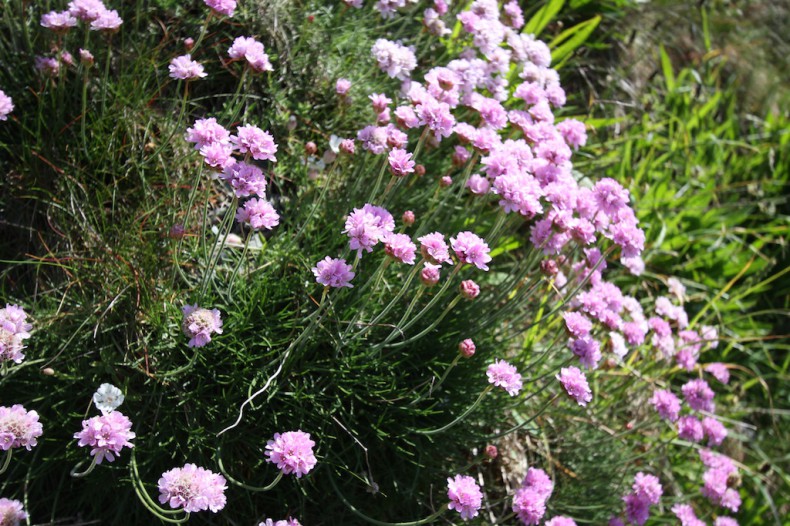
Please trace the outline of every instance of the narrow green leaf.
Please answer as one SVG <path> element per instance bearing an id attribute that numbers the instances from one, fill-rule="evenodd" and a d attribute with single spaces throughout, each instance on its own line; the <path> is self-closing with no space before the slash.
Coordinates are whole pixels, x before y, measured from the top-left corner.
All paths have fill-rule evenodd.
<path id="1" fill-rule="evenodd" d="M 536 12 L 533 16 L 527 23 L 522 31 L 525 34 L 539 35 L 546 26 L 554 20 L 557 14 L 561 9 L 564 6 L 565 0 L 549 0 L 549 2 Z"/>

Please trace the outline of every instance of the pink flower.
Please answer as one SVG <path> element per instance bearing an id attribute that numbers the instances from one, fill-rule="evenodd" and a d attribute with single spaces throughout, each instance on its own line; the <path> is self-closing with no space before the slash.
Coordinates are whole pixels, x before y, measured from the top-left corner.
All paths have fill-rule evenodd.
<path id="1" fill-rule="evenodd" d="M 280 217 L 274 208 L 267 200 L 252 198 L 244 203 L 243 207 L 238 208 L 236 216 L 237 221 L 247 223 L 254 229 L 266 228 L 269 231 L 279 224 Z"/>
<path id="2" fill-rule="evenodd" d="M 349 245 L 350 249 L 358 251 L 358 258 L 363 250 L 370 252 L 375 245 L 393 231 L 395 225 L 393 216 L 384 208 L 369 204 L 365 204 L 361 209 L 355 208 L 346 219 L 344 232 L 350 237 Z"/>
<path id="3" fill-rule="evenodd" d="M 402 45 L 398 42 L 394 42 L 384 39 L 378 39 L 374 44 L 371 50 L 373 56 L 376 60 L 379 68 L 383 71 L 387 73 L 390 78 L 397 78 L 401 80 L 405 80 L 409 78 L 411 71 L 416 67 L 417 63 L 413 50 Z"/>
<path id="4" fill-rule="evenodd" d="M 67 11 L 60 12 L 52 11 L 41 16 L 40 25 L 56 32 L 64 32 L 77 25 L 77 21 L 76 17 Z"/>
<path id="5" fill-rule="evenodd" d="M 317 282 L 327 287 L 347 287 L 352 288 L 350 281 L 354 278 L 355 273 L 351 271 L 352 266 L 347 264 L 344 259 L 333 259 L 328 256 L 323 260 L 318 262 L 316 266 L 312 270 Z"/>
<path id="6" fill-rule="evenodd" d="M 163 473 L 158 482 L 158 487 L 160 492 L 159 503 L 168 503 L 172 509 L 180 508 L 189 513 L 201 511 L 209 509 L 213 512 L 217 512 L 224 508 L 226 502 L 225 491 L 227 487 L 225 477 L 190 463 L 181 468 L 175 468 Z"/>
<path id="7" fill-rule="evenodd" d="M 102 12 L 106 11 L 106 7 L 101 0 L 72 0 L 68 5 L 68 12 L 74 17 L 81 20 L 91 22 L 100 16 Z"/>
<path id="8" fill-rule="evenodd" d="M 49 57 L 37 56 L 34 60 L 34 66 L 37 71 L 43 75 L 51 77 L 57 77 L 60 70 L 60 65 L 56 58 Z"/>
<path id="9" fill-rule="evenodd" d="M 682 386 L 681 390 L 686 401 L 692 409 L 700 411 L 707 411 L 712 412 L 714 408 L 713 397 L 714 399 L 714 393 L 705 380 L 697 379 L 688 382 Z"/>
<path id="10" fill-rule="evenodd" d="M 651 403 L 659 414 L 661 418 L 674 422 L 678 420 L 679 414 L 681 407 L 681 402 L 674 394 L 667 390 L 656 390 L 650 400 Z"/>
<path id="11" fill-rule="evenodd" d="M 107 32 L 113 32 L 119 29 L 123 22 L 123 21 L 116 10 L 103 10 L 97 18 L 91 21 L 89 29 Z"/>
<path id="12" fill-rule="evenodd" d="M 402 215 L 401 222 L 406 226 L 410 226 L 414 224 L 415 220 L 416 220 L 415 215 L 412 210 L 406 210 Z"/>
<path id="13" fill-rule="evenodd" d="M 169 68 L 171 78 L 182 80 L 193 80 L 207 76 L 202 65 L 197 62 L 192 60 L 190 54 L 185 55 L 174 58 L 170 63 Z"/>
<path id="14" fill-rule="evenodd" d="M 473 174 L 468 180 L 466 185 L 473 194 L 478 195 L 483 195 L 489 192 L 490 186 L 488 179 L 478 174 Z"/>
<path id="15" fill-rule="evenodd" d="M 587 337 L 592 329 L 592 324 L 588 318 L 581 313 L 573 311 L 569 311 L 562 314 L 568 331 L 571 335 L 577 338 Z"/>
<path id="16" fill-rule="evenodd" d="M 74 434 L 74 438 L 78 438 L 78 446 L 83 447 L 88 446 L 92 448 L 90 455 L 95 457 L 96 464 L 101 464 L 104 459 L 111 463 L 124 447 L 134 447 L 130 440 L 135 438 L 135 433 L 131 431 L 132 422 L 124 415 L 116 410 L 104 415 L 91 418 L 82 422 L 82 431 Z"/>
<path id="17" fill-rule="evenodd" d="M 722 363 L 709 363 L 704 366 L 704 370 L 709 373 L 720 382 L 724 384 L 728 383 L 730 378 L 730 374 L 728 369 L 726 365 Z"/>
<path id="18" fill-rule="evenodd" d="M 274 71 L 268 56 L 264 51 L 264 45 L 254 38 L 241 36 L 236 38 L 228 51 L 229 56 L 235 60 L 245 59 L 253 70 L 257 72 L 270 71 Z"/>
<path id="19" fill-rule="evenodd" d="M 464 231 L 457 234 L 455 238 L 450 239 L 452 248 L 461 263 L 466 264 L 473 264 L 478 268 L 485 271 L 489 270 L 487 264 L 492 259 L 489 254 L 490 250 L 485 241 L 478 236 L 468 231 Z"/>
<path id="20" fill-rule="evenodd" d="M 416 247 L 408 235 L 397 233 L 389 233 L 384 237 L 385 253 L 389 256 L 403 263 L 411 265 L 415 264 L 415 257 Z"/>
<path id="21" fill-rule="evenodd" d="M 717 446 L 721 444 L 728 434 L 726 427 L 713 417 L 705 417 L 702 421 L 702 427 L 704 432 L 708 439 L 708 446 Z"/>
<path id="22" fill-rule="evenodd" d="M 658 478 L 652 475 L 640 472 L 635 475 L 634 483 L 632 487 L 634 494 L 650 503 L 654 505 L 658 504 L 663 491 L 663 489 Z"/>
<path id="23" fill-rule="evenodd" d="M 592 394 L 586 378 L 583 372 L 575 366 L 561 369 L 560 373 L 557 377 L 567 394 L 580 405 L 584 406 L 592 400 Z"/>
<path id="24" fill-rule="evenodd" d="M 351 155 L 355 154 L 355 144 L 353 139 L 343 139 L 340 144 L 340 150 L 345 153 Z"/>
<path id="25" fill-rule="evenodd" d="M 403 177 L 414 172 L 415 163 L 412 159 L 412 154 L 404 149 L 394 148 L 389 152 L 388 159 L 390 171 L 395 177 Z"/>
<path id="26" fill-rule="evenodd" d="M 269 440 L 265 448 L 267 461 L 273 463 L 285 474 L 295 473 L 298 478 L 306 474 L 315 467 L 317 461 L 313 453 L 315 442 L 310 439 L 310 434 L 299 430 L 281 434 L 275 433 L 273 440 Z"/>
<path id="27" fill-rule="evenodd" d="M 4 121 L 7 120 L 7 116 L 13 111 L 14 107 L 12 99 L 8 96 L 0 89 L 0 121 Z"/>
<path id="28" fill-rule="evenodd" d="M 182 330 L 190 339 L 188 343 L 188 347 L 203 347 L 211 341 L 211 333 L 222 334 L 222 321 L 220 317 L 220 312 L 216 309 L 209 310 L 201 307 L 196 304 L 182 307 L 183 316 L 182 326 Z"/>
<path id="29" fill-rule="evenodd" d="M 0 406 L 0 450 L 6 451 L 13 448 L 25 447 L 28 451 L 37 445 L 37 438 L 41 436 L 43 432 L 43 428 L 39 421 L 38 413 L 35 411 L 26 411 L 22 405 L 17 404 L 10 407 Z"/>
<path id="30" fill-rule="evenodd" d="M 204 145 L 200 148 L 199 153 L 203 157 L 206 164 L 218 171 L 222 171 L 236 163 L 232 157 L 233 151 L 230 144 L 218 142 L 213 142 Z"/>
<path id="31" fill-rule="evenodd" d="M 422 283 L 426 286 L 433 286 L 437 284 L 440 279 L 440 265 L 434 265 L 430 263 L 426 262 L 423 268 L 420 273 L 420 279 Z"/>
<path id="32" fill-rule="evenodd" d="M 578 357 L 581 364 L 588 369 L 596 369 L 602 357 L 599 343 L 590 336 L 588 336 L 581 338 L 571 338 L 569 345 L 574 355 Z"/>
<path id="33" fill-rule="evenodd" d="M 448 508 L 460 512 L 462 520 L 468 520 L 478 515 L 478 511 L 482 505 L 482 493 L 478 485 L 471 476 L 467 476 L 458 474 L 453 478 L 448 478 L 448 498 L 450 501 Z"/>
<path id="34" fill-rule="evenodd" d="M 230 144 L 230 135 L 229 131 L 219 124 L 215 118 L 197 119 L 192 127 L 187 129 L 186 141 L 195 143 L 195 149 L 200 150 L 204 145 L 215 143 L 226 144 Z"/>
<path id="35" fill-rule="evenodd" d="M 520 391 L 522 387 L 522 380 L 521 376 L 517 371 L 516 367 L 503 360 L 496 360 L 495 363 L 489 365 L 487 371 L 487 375 L 490 383 L 496 386 L 501 387 L 507 391 L 510 396 L 516 396 Z"/>
<path id="36" fill-rule="evenodd" d="M 704 436 L 704 431 L 701 422 L 695 417 L 691 415 L 687 415 L 679 418 L 677 423 L 678 427 L 678 435 L 680 438 L 694 442 L 698 442 L 702 440 Z"/>
<path id="37" fill-rule="evenodd" d="M 24 512 L 23 505 L 20 501 L 4 498 L 0 498 L 0 524 L 7 526 L 19 526 L 21 522 L 28 518 L 28 514 Z"/>
<path id="38" fill-rule="evenodd" d="M 705 522 L 699 519 L 696 515 L 692 507 L 688 504 L 676 504 L 671 509 L 672 513 L 680 520 L 680 526 L 705 526 Z"/>
<path id="39" fill-rule="evenodd" d="M 339 78 L 336 82 L 335 89 L 336 93 L 341 96 L 346 96 L 351 87 L 351 81 L 347 79 L 343 78 Z"/>
<path id="40" fill-rule="evenodd" d="M 551 519 L 546 522 L 544 526 L 577 526 L 574 520 L 567 517 L 559 516 Z"/>
<path id="41" fill-rule="evenodd" d="M 269 160 L 275 162 L 277 161 L 275 154 L 278 148 L 271 134 L 253 125 L 246 125 L 237 128 L 237 135 L 230 137 L 230 140 L 235 146 L 238 151 L 243 154 L 249 153 L 255 160 Z"/>
<path id="42" fill-rule="evenodd" d="M 464 298 L 468 300 L 472 300 L 476 298 L 480 293 L 480 288 L 478 284 L 472 280 L 463 280 L 460 285 L 460 293 Z M 426 267 L 428 264 L 426 262 Z"/>
<path id="43" fill-rule="evenodd" d="M 455 124 L 455 120 L 447 103 L 439 102 L 431 98 L 426 100 L 415 108 L 416 115 L 419 119 L 419 124 L 427 127 L 433 132 L 435 139 L 440 139 L 443 137 L 448 137 L 452 134 Z"/>
<path id="44" fill-rule="evenodd" d="M 472 339 L 468 338 L 460 342 L 458 348 L 460 353 L 466 358 L 470 358 L 474 355 L 476 350 L 476 346 Z"/>
<path id="45" fill-rule="evenodd" d="M 372 104 L 374 110 L 378 113 L 383 112 L 392 103 L 392 99 L 383 94 L 374 93 L 368 96 Z"/>
<path id="46" fill-rule="evenodd" d="M 444 235 L 439 232 L 432 232 L 417 239 L 421 244 L 420 248 L 422 256 L 431 264 L 440 265 L 443 263 L 452 263 L 449 253 L 449 248 L 444 239 Z"/>
<path id="47" fill-rule="evenodd" d="M 213 11 L 218 14 L 227 16 L 232 18 L 237 4 L 236 0 L 204 0 L 205 4 Z"/>
<path id="48" fill-rule="evenodd" d="M 254 165 L 242 162 L 236 162 L 227 166 L 220 177 L 231 185 L 237 197 L 246 197 L 256 195 L 260 197 L 264 197 L 267 184 L 266 179 L 261 169 Z"/>

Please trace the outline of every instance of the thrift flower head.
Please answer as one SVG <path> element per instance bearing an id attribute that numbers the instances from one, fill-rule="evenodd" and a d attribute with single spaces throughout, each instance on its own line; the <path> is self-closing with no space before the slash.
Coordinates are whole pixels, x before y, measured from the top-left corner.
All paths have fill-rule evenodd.
<path id="1" fill-rule="evenodd" d="M 625 503 L 625 515 L 628 522 L 634 524 L 641 526 L 646 522 L 649 517 L 649 509 L 650 503 L 634 494 L 632 493 L 622 498 Z"/>
<path id="2" fill-rule="evenodd" d="M 25 447 L 28 450 L 37 445 L 37 438 L 41 436 L 43 432 L 43 428 L 39 421 L 37 411 L 26 411 L 22 405 L 17 404 L 10 407 L 0 406 L 0 450 L 6 451 L 13 448 Z"/>
<path id="3" fill-rule="evenodd" d="M 708 446 L 717 446 L 721 444 L 728 434 L 726 427 L 716 419 L 711 417 L 705 417 L 702 421 L 702 427 L 705 434 L 708 439 Z"/>
<path id="4" fill-rule="evenodd" d="M 725 364 L 721 363 L 709 363 L 704 366 L 704 370 L 709 373 L 720 382 L 724 384 L 728 383 L 730 378 L 730 374 L 728 369 Z"/>
<path id="5" fill-rule="evenodd" d="M 238 208 L 236 216 L 237 221 L 247 223 L 254 229 L 267 228 L 265 229 L 270 230 L 279 224 L 279 216 L 275 209 L 267 200 L 252 198 L 245 202 L 243 206 Z"/>
<path id="6" fill-rule="evenodd" d="M 23 511 L 23 505 L 20 501 L 4 498 L 0 498 L 0 525 L 5 526 L 19 526 L 23 520 L 27 519 L 28 515 L 27 513 Z"/>
<path id="7" fill-rule="evenodd" d="M 562 368 L 557 378 L 560 382 L 568 395 L 580 405 L 584 406 L 592 400 L 592 393 L 584 373 L 576 367 L 572 366 L 566 368 Z"/>
<path id="8" fill-rule="evenodd" d="M 68 11 L 70 14 L 78 19 L 89 22 L 94 20 L 100 16 L 102 12 L 106 11 L 106 7 L 101 0 L 72 0 L 68 5 Z"/>
<path id="9" fill-rule="evenodd" d="M 409 78 L 411 71 L 417 66 L 417 60 L 412 49 L 404 46 L 398 42 L 394 42 L 384 39 L 378 39 L 374 44 L 371 50 L 372 54 L 381 70 L 387 73 L 390 78 L 397 78 L 401 80 L 405 80 Z"/>
<path id="10" fill-rule="evenodd" d="M 692 409 L 700 411 L 713 411 L 714 407 L 713 401 L 714 393 L 705 380 L 700 379 L 688 381 L 682 386 L 681 390 L 686 401 Z"/>
<path id="11" fill-rule="evenodd" d="M 12 99 L 8 96 L 0 89 L 0 121 L 4 121 L 7 120 L 7 116 L 13 111 L 14 107 Z"/>
<path id="12" fill-rule="evenodd" d="M 390 172 L 397 177 L 403 177 L 414 172 L 415 163 L 412 159 L 412 154 L 404 149 L 394 148 L 388 153 L 388 159 Z"/>
<path id="13" fill-rule="evenodd" d="M 268 71 L 274 71 L 268 56 L 264 51 L 264 45 L 254 38 L 241 36 L 236 38 L 228 51 L 229 56 L 234 60 L 246 60 L 252 69 L 257 72 Z"/>
<path id="14" fill-rule="evenodd" d="M 347 79 L 343 78 L 339 78 L 336 82 L 335 89 L 336 93 L 341 96 L 346 96 L 351 87 L 351 81 Z"/>
<path id="15" fill-rule="evenodd" d="M 237 135 L 229 137 L 231 141 L 239 152 L 243 154 L 249 153 L 255 160 L 269 160 L 276 162 L 275 154 L 278 148 L 273 139 L 271 134 L 253 125 L 246 125 L 237 128 Z"/>
<path id="16" fill-rule="evenodd" d="M 491 261 L 490 250 L 488 246 L 483 239 L 471 232 L 465 231 L 457 234 L 455 238 L 450 239 L 452 248 L 461 263 L 474 265 L 478 268 L 485 271 L 489 270 L 487 263 Z"/>
<path id="17" fill-rule="evenodd" d="M 670 509 L 673 513 L 680 521 L 680 526 L 705 526 L 706 523 L 697 517 L 692 507 L 688 504 L 676 504 Z"/>
<path id="18" fill-rule="evenodd" d="M 225 493 L 226 487 L 226 481 L 224 477 L 190 463 L 181 468 L 174 468 L 164 473 L 157 483 L 160 492 L 159 503 L 168 503 L 172 509 L 182 508 L 189 513 L 210 509 L 214 513 L 224 508 L 226 501 Z"/>
<path id="19" fill-rule="evenodd" d="M 219 124 L 215 118 L 197 119 L 192 127 L 187 129 L 186 140 L 195 144 L 195 149 L 199 150 L 205 145 L 214 143 L 229 144 L 230 140 L 230 135 L 229 131 Z"/>
<path id="20" fill-rule="evenodd" d="M 135 438 L 135 433 L 131 431 L 132 422 L 120 412 L 115 411 L 104 415 L 91 418 L 82 422 L 82 431 L 74 434 L 74 438 L 78 438 L 78 446 L 83 447 L 88 446 L 92 448 L 90 455 L 95 457 L 96 464 L 101 464 L 104 459 L 111 463 L 124 447 L 134 447 L 130 440 Z"/>
<path id="21" fill-rule="evenodd" d="M 216 309 L 209 310 L 204 308 L 200 308 L 197 304 L 192 306 L 188 305 L 181 308 L 184 315 L 182 323 L 182 330 L 186 336 L 190 337 L 188 347 L 202 347 L 211 342 L 211 333 L 222 334 L 222 321 L 220 317 L 220 312 Z"/>
<path id="22" fill-rule="evenodd" d="M 479 486 L 471 476 L 457 475 L 453 478 L 448 478 L 448 498 L 450 501 L 448 508 L 459 512 L 463 520 L 468 520 L 478 515 L 478 511 L 482 505 L 482 493 Z"/>
<path id="23" fill-rule="evenodd" d="M 300 430 L 281 434 L 275 433 L 273 440 L 269 440 L 265 448 L 267 461 L 273 463 L 285 474 L 295 473 L 297 478 L 306 474 L 315 467 L 317 462 L 313 452 L 315 442 L 310 439 L 310 434 Z"/>
<path id="24" fill-rule="evenodd" d="M 416 219 L 414 212 L 410 210 L 408 210 L 403 213 L 401 220 L 402 222 L 405 226 L 409 226 L 413 225 Z"/>
<path id="25" fill-rule="evenodd" d="M 243 197 L 254 196 L 264 197 L 267 184 L 266 178 L 261 169 L 254 165 L 243 162 L 234 162 L 226 167 L 220 177 L 231 185 L 237 197 Z"/>
<path id="26" fill-rule="evenodd" d="M 185 55 L 174 58 L 170 63 L 169 68 L 171 78 L 182 80 L 192 80 L 205 77 L 207 76 L 202 65 L 196 61 L 193 61 L 190 54 Z"/>
<path id="27" fill-rule="evenodd" d="M 56 32 L 61 33 L 68 31 L 71 28 L 77 26 L 77 21 L 76 17 L 67 11 L 60 12 L 52 11 L 42 16 L 40 22 L 41 26 Z"/>
<path id="28" fill-rule="evenodd" d="M 694 442 L 698 442 L 702 440 L 704 436 L 704 430 L 700 421 L 695 417 L 691 415 L 687 415 L 679 418 L 677 423 L 678 427 L 678 435 L 680 438 Z"/>
<path id="29" fill-rule="evenodd" d="M 514 495 L 513 500 L 512 509 L 522 523 L 528 526 L 534 526 L 538 525 L 545 514 L 546 510 L 546 499 L 539 494 L 533 488 L 523 487 L 518 489 Z"/>
<path id="30" fill-rule="evenodd" d="M 237 4 L 236 0 L 204 0 L 205 4 L 213 11 L 218 14 L 230 17 L 232 17 L 234 13 Z"/>
<path id="31" fill-rule="evenodd" d="M 569 518 L 560 516 L 561 517 L 555 517 L 546 522 L 544 526 L 577 526 L 574 520 Z"/>
<path id="32" fill-rule="evenodd" d="M 349 243 L 350 249 L 358 251 L 358 256 L 361 256 L 362 250 L 371 252 L 373 247 L 390 233 L 394 230 L 394 218 L 383 208 L 367 204 L 360 209 L 355 208 L 352 212 L 346 219 L 344 232 L 348 235 L 350 239 Z"/>
<path id="33" fill-rule="evenodd" d="M 104 10 L 97 18 L 91 21 L 90 28 L 92 30 L 102 31 L 108 33 L 116 31 L 119 29 L 123 22 L 123 21 L 116 10 Z"/>
<path id="34" fill-rule="evenodd" d="M 496 360 L 495 363 L 489 365 L 487 371 L 487 375 L 490 383 L 496 386 L 501 387 L 507 391 L 510 396 L 516 396 L 520 391 L 522 387 L 522 377 L 517 371 L 516 367 L 503 360 Z"/>
<path id="35" fill-rule="evenodd" d="M 94 394 L 92 398 L 94 405 L 105 415 L 112 412 L 122 404 L 124 400 L 124 396 L 120 389 L 109 383 L 102 383 Z"/>
<path id="36" fill-rule="evenodd" d="M 385 249 L 385 253 L 389 256 L 403 263 L 411 265 L 415 264 L 415 257 L 416 247 L 409 236 L 405 234 L 395 233 L 388 233 L 384 239 Z"/>
<path id="37" fill-rule="evenodd" d="M 352 270 L 352 266 L 346 263 L 344 259 L 331 258 L 328 256 L 323 260 L 318 262 L 316 266 L 312 270 L 317 282 L 327 287 L 335 287 L 333 288 L 345 287 L 354 288 L 349 282 L 354 278 L 355 274 Z"/>
<path id="38" fill-rule="evenodd" d="M 432 264 L 437 265 L 444 263 L 452 263 L 449 253 L 449 248 L 444 239 L 444 235 L 438 232 L 434 232 L 418 238 L 420 244 L 420 250 L 423 257 Z"/>
<path id="39" fill-rule="evenodd" d="M 0 362 L 9 361 L 13 361 L 16 363 L 21 363 L 24 359 L 25 355 L 21 352 L 24 347 L 19 336 L 0 326 Z"/>
<path id="40" fill-rule="evenodd" d="M 650 400 L 651 403 L 659 414 L 661 418 L 674 422 L 678 420 L 679 414 L 681 407 L 681 401 L 674 394 L 667 390 L 656 390 Z"/>
<path id="41" fill-rule="evenodd" d="M 663 491 L 663 489 L 657 477 L 640 472 L 636 474 L 632 488 L 635 495 L 647 501 L 651 504 L 658 504 Z"/>

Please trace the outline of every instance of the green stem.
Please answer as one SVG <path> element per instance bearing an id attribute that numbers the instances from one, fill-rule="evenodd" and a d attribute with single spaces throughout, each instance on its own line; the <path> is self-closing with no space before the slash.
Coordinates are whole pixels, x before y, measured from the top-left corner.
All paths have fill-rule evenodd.
<path id="1" fill-rule="evenodd" d="M 331 177 L 334 171 L 335 167 L 339 164 L 336 158 L 327 174 L 325 182 L 318 199 L 314 202 L 308 215 L 301 227 L 290 243 L 291 246 L 295 246 L 305 231 L 316 212 L 322 203 L 326 195 L 331 184 Z"/>
<path id="2" fill-rule="evenodd" d="M 488 385 L 481 393 L 474 403 L 455 419 L 446 425 L 436 429 L 426 430 L 417 430 L 414 432 L 425 435 L 431 435 L 443 432 L 459 423 L 471 413 L 475 409 L 476 409 L 487 393 L 491 391 L 493 385 Z"/>
<path id="3" fill-rule="evenodd" d="M 222 240 L 211 249 L 209 257 L 209 266 L 203 280 L 201 291 L 201 297 L 205 297 L 214 272 L 228 237 L 232 228 L 238 202 L 238 197 L 234 196 L 220 226 L 219 234 L 222 234 Z"/>
<path id="4" fill-rule="evenodd" d="M 341 501 L 348 507 L 351 512 L 367 522 L 380 526 L 419 526 L 425 524 L 431 523 L 445 513 L 448 508 L 445 506 L 440 509 L 428 517 L 415 521 L 394 523 L 376 520 L 366 515 L 353 506 L 340 492 L 335 482 L 333 477 L 330 477 L 330 482 Z"/>
<path id="5" fill-rule="evenodd" d="M 178 524 L 186 522 L 189 518 L 189 513 L 181 509 L 175 510 L 166 510 L 157 505 L 148 494 L 139 476 L 134 449 L 131 454 L 130 467 L 132 472 L 131 477 L 134 490 L 140 500 L 148 510 L 160 519 L 169 523 Z M 176 515 L 182 513 L 186 513 L 184 517 L 179 519 L 168 518 L 167 515 Z"/>
<path id="6" fill-rule="evenodd" d="M 383 178 L 389 164 L 386 156 L 383 156 L 383 160 L 382 165 L 380 170 L 375 184 L 371 193 L 367 199 L 366 203 L 373 203 L 374 198 L 378 192 L 381 185 L 383 181 Z"/>
<path id="7" fill-rule="evenodd" d="M 3 474 L 8 468 L 9 467 L 12 456 L 12 451 L 14 451 L 10 448 L 6 450 L 6 452 L 5 457 L 1 467 L 0 468 L 0 474 Z"/>
<path id="8" fill-rule="evenodd" d="M 223 464 L 222 459 L 218 449 L 218 467 L 225 478 L 231 483 L 252 492 L 265 492 L 271 490 L 279 483 L 283 476 L 283 472 L 279 471 L 273 482 L 263 487 L 252 486 L 237 480 L 228 474 Z"/>
<path id="9" fill-rule="evenodd" d="M 232 292 L 236 277 L 240 269 L 240 268 L 246 257 L 251 239 L 251 238 L 255 230 L 250 230 L 247 235 L 245 241 L 242 253 L 229 281 L 228 290 L 228 297 L 232 297 Z"/>
<path id="10" fill-rule="evenodd" d="M 453 299 L 439 316 L 427 327 L 418 334 L 400 342 L 391 345 L 388 347 L 393 349 L 402 347 L 420 339 L 434 329 L 443 319 L 458 303 L 463 298 L 460 294 Z"/>
<path id="11" fill-rule="evenodd" d="M 85 476 L 89 474 L 93 471 L 96 466 L 97 462 L 98 454 L 93 456 L 90 464 L 86 470 L 82 472 L 77 472 L 77 469 L 85 462 L 83 461 L 79 462 L 78 464 L 74 466 L 70 472 L 70 475 L 75 478 L 80 478 Z"/>

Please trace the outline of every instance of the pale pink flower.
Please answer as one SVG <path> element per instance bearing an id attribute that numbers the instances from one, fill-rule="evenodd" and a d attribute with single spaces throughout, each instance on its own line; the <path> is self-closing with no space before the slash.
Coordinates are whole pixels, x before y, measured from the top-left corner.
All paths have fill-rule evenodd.
<path id="1" fill-rule="evenodd" d="M 191 59 L 191 54 L 184 55 L 175 58 L 170 62 L 169 69 L 171 78 L 182 80 L 193 80 L 205 77 L 207 76 L 202 65 L 198 62 Z"/>
<path id="2" fill-rule="evenodd" d="M 43 434 L 43 427 L 39 421 L 39 417 L 37 411 L 28 411 L 21 405 L 17 404 L 10 407 L 0 406 L 0 450 L 6 451 L 13 448 L 25 447 L 28 451 L 37 445 L 37 438 Z"/>
<path id="3" fill-rule="evenodd" d="M 273 463 L 285 474 L 295 473 L 297 478 L 306 474 L 314 468 L 317 462 L 313 452 L 315 442 L 310 439 L 310 434 L 299 430 L 281 434 L 276 432 L 273 440 L 269 440 L 265 448 L 267 461 Z"/>
<path id="4" fill-rule="evenodd" d="M 172 509 L 182 508 L 188 513 L 203 511 L 209 509 L 213 512 L 217 512 L 224 508 L 226 503 L 225 490 L 227 489 L 225 477 L 190 463 L 181 468 L 174 468 L 164 473 L 157 483 L 160 492 L 159 503 L 168 503 Z"/>
<path id="5" fill-rule="evenodd" d="M 317 282 L 327 287 L 347 287 L 352 288 L 350 281 L 354 278 L 355 274 L 352 270 L 352 266 L 347 264 L 344 259 L 335 259 L 328 256 L 323 260 L 318 262 L 316 266 L 312 270 Z"/>
<path id="6" fill-rule="evenodd" d="M 496 386 L 501 387 L 512 396 L 516 396 L 520 391 L 522 387 L 522 380 L 521 376 L 517 371 L 516 367 L 503 360 L 496 360 L 495 363 L 489 365 L 487 371 L 487 375 L 490 383 Z"/>
<path id="7" fill-rule="evenodd" d="M 104 459 L 111 463 L 124 447 L 134 447 L 130 440 L 135 438 L 135 433 L 131 431 L 132 422 L 124 415 L 116 410 L 104 415 L 91 418 L 82 422 L 82 431 L 74 434 L 74 438 L 78 438 L 78 446 L 83 447 L 88 446 L 92 448 L 90 455 L 95 457 L 96 464 L 101 464 Z"/>
<path id="8" fill-rule="evenodd" d="M 220 312 L 216 309 L 209 310 L 201 307 L 196 304 L 182 307 L 183 316 L 182 326 L 182 330 L 190 339 L 188 343 L 188 347 L 203 347 L 211 341 L 211 334 L 222 334 L 222 321 L 220 317 Z"/>
<path id="9" fill-rule="evenodd" d="M 482 500 L 483 496 L 479 486 L 472 477 L 458 474 L 453 478 L 448 478 L 448 489 L 449 509 L 456 510 L 461 514 L 461 518 L 466 521 L 478 515 L 478 511 L 482 505 Z"/>

